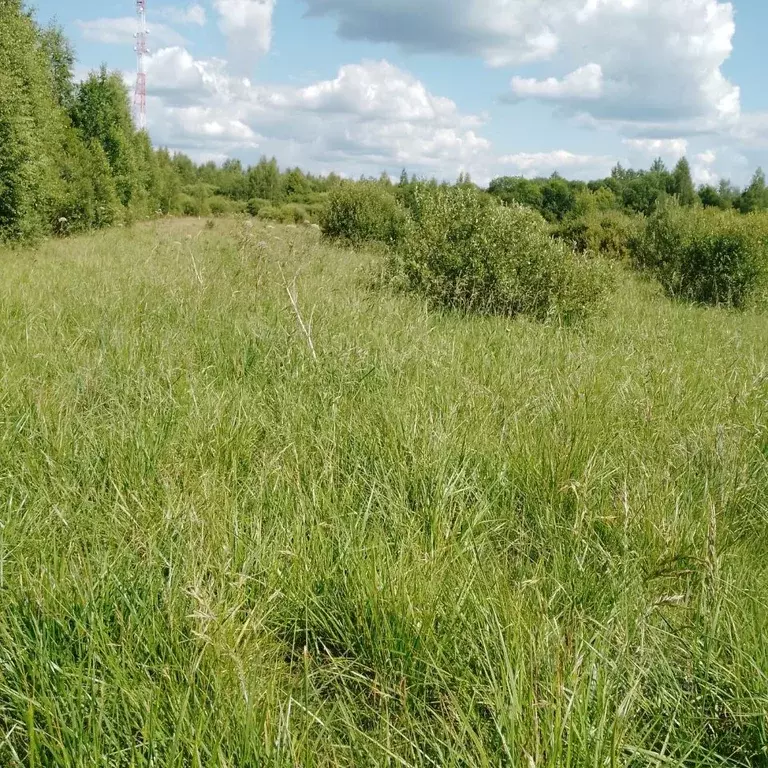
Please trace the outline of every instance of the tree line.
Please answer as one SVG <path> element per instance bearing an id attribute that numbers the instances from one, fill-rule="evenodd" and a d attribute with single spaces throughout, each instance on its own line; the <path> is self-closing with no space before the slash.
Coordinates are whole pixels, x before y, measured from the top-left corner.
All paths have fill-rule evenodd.
<path id="1" fill-rule="evenodd" d="M 91 73 L 81 84 L 73 81 L 74 55 L 72 46 L 58 27 L 40 27 L 19 0 L 1 0 L 0 5 L 0 117 L 0 237 L 5 240 L 20 240 L 97 228 L 167 210 L 176 190 L 168 153 L 154 151 L 147 135 L 136 131 L 133 125 L 127 91 L 119 75 L 103 69 Z"/>
<path id="2" fill-rule="evenodd" d="M 697 205 L 725 210 L 734 209 L 745 214 L 768 210 L 768 189 L 764 172 L 760 168 L 756 171 L 748 187 L 742 191 L 727 180 L 721 180 L 718 186 L 702 185 L 695 188 L 689 162 L 684 156 L 670 172 L 662 159 L 655 160 L 649 170 L 624 169 L 619 163 L 607 178 L 587 182 L 566 180 L 557 174 L 547 178 L 499 177 L 490 183 L 489 192 L 506 202 L 518 202 L 537 209 L 551 222 L 561 221 L 574 213 L 578 214 L 588 200 L 593 207 L 605 210 L 621 210 L 628 214 L 651 215 L 665 199 L 676 198 L 679 204 L 685 207 Z"/>

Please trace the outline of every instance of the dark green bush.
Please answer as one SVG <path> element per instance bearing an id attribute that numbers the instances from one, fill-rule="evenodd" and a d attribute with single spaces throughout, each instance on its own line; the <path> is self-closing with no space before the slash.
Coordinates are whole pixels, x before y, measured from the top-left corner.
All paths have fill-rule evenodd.
<path id="1" fill-rule="evenodd" d="M 658 278 L 669 295 L 691 301 L 715 305 L 742 307 L 764 289 L 768 275 L 768 228 L 760 215 L 740 216 L 736 212 L 713 209 L 684 209 L 672 202 L 661 207 L 649 217 L 642 236 L 637 239 L 633 256 L 637 266 L 652 273 Z"/>
<path id="2" fill-rule="evenodd" d="M 259 209 L 258 218 L 268 221 L 274 221 L 282 223 L 283 219 L 282 220 L 281 206 L 270 204 L 271 205 L 264 206 Z"/>
<path id="3" fill-rule="evenodd" d="M 51 228 L 56 235 L 65 235 L 109 226 L 122 220 L 125 212 L 119 201 L 114 181 L 103 149 L 98 142 L 83 143 L 73 128 L 68 128 L 63 133 L 64 151 L 60 167 L 60 182 L 53 202 Z"/>
<path id="4" fill-rule="evenodd" d="M 391 259 L 390 270 L 395 283 L 426 296 L 433 304 L 470 311 L 510 315 L 525 314 L 541 320 L 552 318 L 568 323 L 589 314 L 601 303 L 611 285 L 609 271 L 601 261 L 578 257 L 566 244 L 551 237 L 545 219 L 532 209 L 516 204 L 507 207 L 497 203 L 490 197 L 470 188 L 454 188 L 417 190 L 414 213 L 403 240 Z"/>
<path id="5" fill-rule="evenodd" d="M 310 203 L 305 206 L 310 222 L 315 224 L 319 223 L 323 216 L 327 205 L 327 199 L 326 201 Z"/>
<path id="6" fill-rule="evenodd" d="M 247 203 L 247 212 L 252 216 L 256 217 L 262 209 L 272 205 L 271 201 L 263 198 L 251 198 Z"/>
<path id="7" fill-rule="evenodd" d="M 228 215 L 234 212 L 232 203 L 233 201 L 223 196 L 215 195 L 208 201 L 210 214 L 217 217 L 220 217 Z"/>
<path id="8" fill-rule="evenodd" d="M 258 217 L 264 220 L 287 224 L 301 224 L 309 221 L 309 214 L 306 208 L 302 205 L 294 203 L 288 203 L 281 205 L 273 205 L 262 207 L 259 211 Z"/>
<path id="9" fill-rule="evenodd" d="M 283 219 L 281 210 L 281 206 L 272 204 L 259 208 L 258 217 L 266 221 L 273 221 L 282 223 Z"/>
<path id="10" fill-rule="evenodd" d="M 183 215 L 198 217 L 210 215 L 211 211 L 210 206 L 210 201 L 215 194 L 215 187 L 206 183 L 196 183 L 183 186 L 180 191 L 178 207 Z"/>
<path id="11" fill-rule="evenodd" d="M 309 222 L 309 213 L 307 209 L 304 205 L 295 203 L 287 203 L 282 206 L 283 216 L 283 220 L 287 223 L 303 224 Z"/>
<path id="12" fill-rule="evenodd" d="M 599 254 L 613 260 L 626 261 L 630 259 L 632 242 L 637 236 L 642 226 L 642 218 L 629 216 L 617 210 L 594 210 L 579 216 L 570 216 L 554 228 L 554 235 L 568 244 L 580 254 L 590 253 Z"/>
<path id="13" fill-rule="evenodd" d="M 351 243 L 378 242 L 393 245 L 400 241 L 405 231 L 406 213 L 391 191 L 377 182 L 360 182 L 356 183 L 344 182 L 332 190 L 320 218 L 320 225 L 323 233 L 326 237 Z"/>
<path id="14" fill-rule="evenodd" d="M 185 216 L 192 216 L 197 217 L 206 215 L 210 212 L 207 200 L 194 197 L 188 194 L 183 193 L 179 196 L 178 205 L 180 213 Z"/>

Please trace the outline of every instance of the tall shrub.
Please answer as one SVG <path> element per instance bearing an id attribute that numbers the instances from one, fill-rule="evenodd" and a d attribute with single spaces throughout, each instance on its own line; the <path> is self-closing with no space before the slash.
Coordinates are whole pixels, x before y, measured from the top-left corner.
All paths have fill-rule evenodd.
<path id="1" fill-rule="evenodd" d="M 407 289 L 422 294 L 436 305 L 486 313 L 497 313 L 511 316 L 523 314 L 539 319 L 555 318 L 564 322 L 576 320 L 590 313 L 598 306 L 608 290 L 611 282 L 605 267 L 598 261 L 580 258 L 565 243 L 553 240 L 543 216 L 529 208 L 515 204 L 508 207 L 498 204 L 489 196 L 467 187 L 417 190 L 417 209 L 404 238 L 391 261 L 392 276 Z"/>
<path id="2" fill-rule="evenodd" d="M 642 226 L 642 218 L 638 216 L 630 216 L 618 210 L 591 210 L 579 216 L 568 216 L 555 230 L 555 236 L 568 244 L 578 252 L 599 254 L 613 260 L 623 261 L 630 260 L 631 244 Z"/>
<path id="3" fill-rule="evenodd" d="M 648 220 L 643 235 L 637 241 L 634 257 L 638 266 L 655 274 L 670 295 L 699 303 L 743 307 L 764 286 L 768 277 L 768 231 L 760 223 L 757 216 L 739 216 L 736 212 L 713 209 L 685 209 L 671 203 L 661 207 Z"/>
<path id="4" fill-rule="evenodd" d="M 400 241 L 403 235 L 406 218 L 406 214 L 391 191 L 386 187 L 377 182 L 346 182 L 337 186 L 330 192 L 328 202 L 321 216 L 320 223 L 323 234 L 329 238 L 353 243 L 372 242 L 379 242 L 392 245 Z"/>

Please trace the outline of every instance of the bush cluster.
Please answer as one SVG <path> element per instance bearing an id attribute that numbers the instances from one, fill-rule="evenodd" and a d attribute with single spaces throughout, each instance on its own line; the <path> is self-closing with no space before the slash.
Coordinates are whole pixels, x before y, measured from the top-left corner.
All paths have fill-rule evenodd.
<path id="1" fill-rule="evenodd" d="M 247 201 L 246 208 L 248 214 L 254 217 L 258 216 L 261 210 L 271 206 L 273 204 L 270 200 L 262 198 L 252 198 Z"/>
<path id="2" fill-rule="evenodd" d="M 321 226 L 326 237 L 352 243 L 379 242 L 390 246 L 387 276 L 398 287 L 424 295 L 433 305 L 467 311 L 511 316 L 523 314 L 542 320 L 554 318 L 567 323 L 588 315 L 598 307 L 612 283 L 604 263 L 577 255 L 566 243 L 552 238 L 546 220 L 533 209 L 515 203 L 507 207 L 471 185 L 443 186 L 411 183 L 399 198 L 384 184 L 372 182 L 363 184 L 342 184 L 331 193 Z"/>
<path id="3" fill-rule="evenodd" d="M 698 303 L 739 307 L 749 304 L 765 287 L 768 276 L 768 229 L 764 216 L 756 214 L 741 216 L 734 212 L 711 208 L 686 210 L 669 202 L 649 217 L 641 237 L 637 239 L 633 255 L 637 266 L 656 275 L 669 295 Z"/>
<path id="4" fill-rule="evenodd" d="M 395 245 L 401 241 L 406 227 L 406 213 L 390 189 L 376 182 L 343 182 L 331 191 L 326 205 L 320 217 L 320 224 L 323 234 L 328 238 L 354 244 L 373 242 Z"/>
<path id="5" fill-rule="evenodd" d="M 246 208 L 245 203 L 216 194 L 210 199 L 209 204 L 210 214 L 215 217 L 221 217 L 238 214 L 245 213 Z"/>
<path id="6" fill-rule="evenodd" d="M 568 245 L 551 237 L 546 221 L 535 211 L 519 204 L 505 206 L 469 187 L 442 187 L 437 189 L 416 191 L 414 209 L 403 238 L 391 259 L 390 270 L 394 279 L 407 289 L 425 296 L 435 305 L 463 310 L 512 316 L 522 314 L 542 320 L 553 318 L 567 323 L 588 315 L 598 307 L 611 285 L 610 273 L 600 261 L 578 257 Z"/>
<path id="7" fill-rule="evenodd" d="M 628 215 L 618 210 L 610 210 L 602 211 L 596 210 L 587 212 L 582 215 L 567 218 L 553 229 L 555 236 L 568 244 L 577 252 L 583 254 L 590 253 L 599 254 L 613 260 L 626 261 L 630 260 L 632 244 L 642 229 L 642 218 Z"/>
<path id="8" fill-rule="evenodd" d="M 300 224 L 309 221 L 309 216 L 308 212 L 304 206 L 296 203 L 289 203 L 282 205 L 271 205 L 263 207 L 259 210 L 258 217 L 263 220 L 287 224 Z"/>

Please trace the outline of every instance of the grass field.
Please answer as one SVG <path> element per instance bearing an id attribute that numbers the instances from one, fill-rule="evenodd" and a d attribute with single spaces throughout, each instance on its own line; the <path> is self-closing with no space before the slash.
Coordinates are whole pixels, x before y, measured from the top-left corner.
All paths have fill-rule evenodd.
<path id="1" fill-rule="evenodd" d="M 371 289 L 374 255 L 323 246 L 313 230 L 192 221 L 157 223 L 0 255 L 0 766 L 768 766 L 768 316 L 675 305 L 650 284 L 623 275 L 606 315 L 586 327 L 565 329 L 523 321 L 431 313 L 418 300 Z"/>

